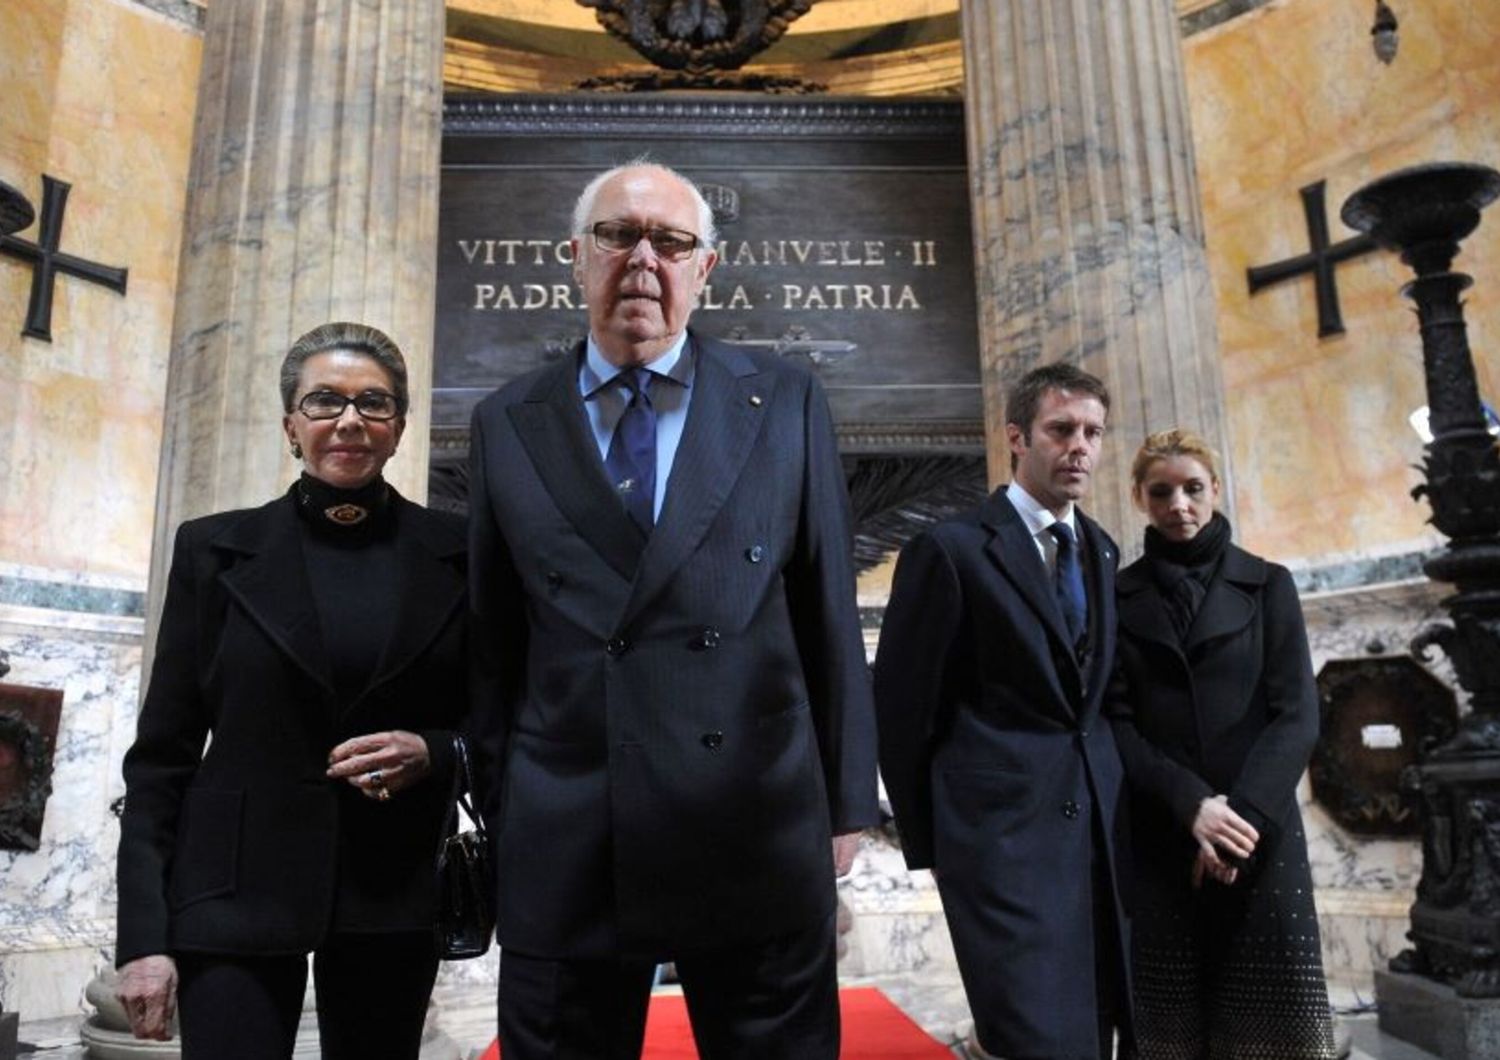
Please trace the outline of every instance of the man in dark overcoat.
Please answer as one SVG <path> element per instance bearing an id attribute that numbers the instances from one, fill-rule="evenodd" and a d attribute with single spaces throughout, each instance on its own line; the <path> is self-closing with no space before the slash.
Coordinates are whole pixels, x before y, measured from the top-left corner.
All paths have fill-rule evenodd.
<path id="1" fill-rule="evenodd" d="M 812 375 L 774 356 L 732 347 L 686 330 L 689 313 L 716 259 L 711 212 L 695 187 L 668 168 L 635 164 L 602 173 L 583 192 L 573 214 L 574 271 L 588 306 L 590 335 L 571 357 L 508 384 L 479 405 L 472 421 L 471 517 L 472 585 L 481 673 L 473 723 L 486 790 L 484 807 L 498 850 L 500 1040 L 505 1059 L 638 1056 L 654 964 L 675 961 L 703 1057 L 835 1058 L 838 1046 L 834 919 L 836 872 L 847 872 L 859 830 L 877 820 L 874 716 L 854 593 L 848 501 L 826 400 Z"/>
<path id="2" fill-rule="evenodd" d="M 1115 1029 L 1127 1026 L 1128 1001 L 1123 912 L 1118 898 L 1116 852 L 1123 849 L 1122 770 L 1110 727 L 1099 716 L 1114 652 L 1116 545 L 1079 510 L 1103 439 L 1109 398 L 1102 381 L 1070 365 L 1039 367 L 1022 378 L 1009 396 L 1006 413 L 1013 480 L 975 509 L 939 524 L 911 541 L 900 556 L 880 639 L 875 676 L 882 770 L 909 867 L 934 869 L 975 1023 L 978 1049 L 1006 1060 L 1079 1060 L 1111 1056 Z"/>

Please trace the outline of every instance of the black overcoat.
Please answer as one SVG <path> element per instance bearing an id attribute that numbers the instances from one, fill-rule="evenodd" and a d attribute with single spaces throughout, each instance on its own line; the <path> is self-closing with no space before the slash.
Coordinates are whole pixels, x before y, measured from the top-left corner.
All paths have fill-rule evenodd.
<path id="1" fill-rule="evenodd" d="M 689 334 L 697 357 L 691 402 L 660 516 L 648 539 L 631 520 L 609 481 L 579 395 L 576 355 L 514 381 L 476 407 L 471 436 L 471 587 L 478 668 L 472 724 L 489 787 L 483 804 L 498 851 L 499 940 L 504 947 L 546 958 L 650 957 L 749 944 L 815 926 L 835 905 L 830 837 L 877 821 L 874 718 L 855 600 L 849 503 L 826 400 L 812 375 L 780 358 Z"/>
<path id="2" fill-rule="evenodd" d="M 1290 572 L 1229 544 L 1184 639 L 1175 634 L 1146 558 L 1124 569 L 1118 578 L 1120 634 L 1118 668 L 1108 705 L 1132 791 L 1135 939 L 1141 1056 L 1180 1055 L 1183 1048 L 1224 1049 L 1234 1040 L 1245 1055 L 1305 1057 L 1330 1056 L 1331 1036 L 1307 850 L 1295 793 L 1318 735 L 1319 703 L 1300 606 Z M 1197 847 L 1189 831 L 1202 799 L 1225 793 L 1232 807 L 1261 833 L 1255 854 L 1230 888 L 1208 881 L 1194 891 L 1189 878 Z"/>
<path id="3" fill-rule="evenodd" d="M 1318 736 L 1319 706 L 1302 615 L 1289 571 L 1229 545 L 1183 643 L 1179 643 L 1145 558 L 1122 570 L 1118 580 L 1120 632 L 1118 662 L 1124 685 L 1112 690 L 1110 711 L 1132 788 L 1149 796 L 1140 803 L 1145 824 L 1138 830 L 1141 843 L 1155 844 L 1168 835 L 1181 842 L 1204 798 L 1221 793 L 1256 827 L 1274 836 L 1298 819 L 1294 792 Z"/>
<path id="4" fill-rule="evenodd" d="M 451 737 L 466 704 L 465 538 L 462 520 L 409 503 L 393 492 L 399 599 L 371 604 L 396 608 L 392 635 L 367 688 L 347 703 L 336 695 L 304 562 L 297 516 L 290 494 L 257 509 L 222 513 L 186 522 L 178 529 L 150 684 L 124 766 L 126 790 L 118 863 L 119 903 L 117 965 L 144 955 L 191 951 L 239 954 L 277 954 L 313 951 L 330 930 L 394 931 L 430 929 L 434 911 L 434 859 L 445 815 L 452 759 Z M 434 769 L 422 782 L 380 803 L 325 775 L 329 750 L 351 736 L 396 728 L 419 732 L 427 741 Z"/>
<path id="5" fill-rule="evenodd" d="M 1119 935 L 1117 952 L 1126 953 L 1125 920 L 1114 885 L 1124 820 L 1122 769 L 1109 725 L 1099 715 L 1114 648 L 1114 577 L 1118 551 L 1100 526 L 1077 512 L 1088 561 L 1092 652 L 1081 667 L 1067 635 L 1046 566 L 1024 521 L 1001 489 L 976 509 L 937 525 L 908 544 L 900 554 L 874 669 L 883 774 L 909 868 L 934 867 L 965 984 L 986 1048 L 1005 1057 L 1096 1058 L 1094 913 L 1090 882 L 1102 857 Z"/>

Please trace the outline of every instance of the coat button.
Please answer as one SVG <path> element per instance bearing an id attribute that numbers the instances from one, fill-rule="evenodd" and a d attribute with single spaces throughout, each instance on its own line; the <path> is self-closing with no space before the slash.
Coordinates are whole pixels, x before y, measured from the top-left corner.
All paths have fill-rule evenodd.
<path id="1" fill-rule="evenodd" d="M 545 576 L 547 585 L 550 591 L 555 593 L 560 590 L 563 584 L 564 580 L 562 573 L 555 570 L 549 570 Z"/>
<path id="2" fill-rule="evenodd" d="M 752 563 L 760 563 L 764 559 L 765 551 L 762 545 L 757 544 L 747 549 L 745 554 L 748 561 Z"/>
<path id="3" fill-rule="evenodd" d="M 1068 800 L 1063 803 L 1061 810 L 1064 817 L 1071 820 L 1076 819 L 1079 815 L 1080 809 L 1078 803 L 1073 800 Z"/>
<path id="4" fill-rule="evenodd" d="M 715 627 L 710 626 L 704 628 L 700 634 L 699 645 L 704 649 L 713 649 L 718 647 L 721 641 L 721 635 L 719 630 Z"/>
<path id="5" fill-rule="evenodd" d="M 717 751 L 721 748 L 723 741 L 723 733 L 719 731 L 705 732 L 700 738 L 700 741 L 704 747 L 711 751 Z"/>
<path id="6" fill-rule="evenodd" d="M 611 656 L 617 657 L 623 655 L 628 648 L 628 643 L 624 638 L 618 637 L 612 637 L 607 642 L 605 648 L 606 652 Z"/>

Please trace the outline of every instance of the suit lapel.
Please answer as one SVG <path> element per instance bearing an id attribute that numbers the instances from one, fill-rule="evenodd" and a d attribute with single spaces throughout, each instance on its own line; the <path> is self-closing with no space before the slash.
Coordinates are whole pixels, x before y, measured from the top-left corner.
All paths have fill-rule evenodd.
<path id="1" fill-rule="evenodd" d="M 460 536 L 445 533 L 440 525 L 429 522 L 425 512 L 397 495 L 391 499 L 398 507 L 397 515 L 396 560 L 399 579 L 396 619 L 392 635 L 366 689 L 351 702 L 351 706 L 372 689 L 400 674 L 429 646 L 442 630 L 463 599 L 464 575 L 452 560 L 465 552 L 465 545 Z"/>
<path id="2" fill-rule="evenodd" d="M 1072 659 L 1073 651 L 1046 567 L 1038 551 L 1037 546 L 1024 521 L 1006 496 L 1002 488 L 991 495 L 982 506 L 981 520 L 993 533 L 986 547 L 990 556 L 1054 638 L 1065 648 L 1063 654 Z"/>
<path id="3" fill-rule="evenodd" d="M 1187 633 L 1185 652 L 1191 655 L 1196 648 L 1208 641 L 1237 632 L 1249 623 L 1256 613 L 1255 600 L 1243 585 L 1255 586 L 1264 581 L 1264 565 L 1232 546 L 1227 549 L 1219 570 L 1211 580 L 1207 593 Z"/>
<path id="4" fill-rule="evenodd" d="M 334 689 L 307 575 L 292 502 L 285 497 L 252 512 L 226 530 L 212 545 L 245 556 L 220 574 L 220 580 L 231 595 L 282 652 L 330 694 Z"/>
<path id="5" fill-rule="evenodd" d="M 623 626 L 653 599 L 702 540 L 739 479 L 775 398 L 772 378 L 762 375 L 751 360 L 729 346 L 688 336 L 697 357 L 687 421 L 674 458 L 661 515 L 646 544 L 632 592 L 619 622 Z"/>
<path id="6" fill-rule="evenodd" d="M 1092 648 L 1089 654 L 1089 670 L 1086 687 L 1092 692 L 1103 688 L 1109 679 L 1109 668 L 1113 661 L 1116 624 L 1115 573 L 1118 552 L 1114 543 L 1099 525 L 1075 509 L 1078 525 L 1083 529 L 1083 538 L 1090 557 L 1089 623 Z M 1098 694 L 1089 694 L 1087 708 L 1098 706 L 1102 699 Z"/>
<path id="7" fill-rule="evenodd" d="M 1119 624 L 1133 636 L 1155 642 L 1177 654 L 1182 655 L 1182 648 L 1173 629 L 1160 595 L 1149 574 L 1148 561 L 1143 558 L 1126 568 L 1117 579 Z"/>
<path id="8" fill-rule="evenodd" d="M 633 580 L 645 545 L 645 537 L 628 515 L 608 479 L 594 439 L 590 433 L 577 382 L 579 351 L 539 378 L 526 400 L 510 407 L 510 417 L 539 477 L 567 521 L 623 579 Z"/>

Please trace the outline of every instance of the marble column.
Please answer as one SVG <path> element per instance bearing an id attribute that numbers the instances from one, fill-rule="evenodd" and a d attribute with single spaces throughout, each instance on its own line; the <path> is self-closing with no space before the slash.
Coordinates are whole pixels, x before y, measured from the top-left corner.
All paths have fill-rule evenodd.
<path id="1" fill-rule="evenodd" d="M 1138 551 L 1141 522 L 1130 501 L 1129 462 L 1146 431 L 1178 425 L 1195 427 L 1227 460 L 1229 452 L 1210 275 L 1208 270 L 1176 19 L 1172 0 L 967 0 L 961 5 L 966 102 L 989 463 L 992 482 L 1009 480 L 1004 411 L 1007 390 L 1023 372 L 1043 362 L 1070 361 L 1103 378 L 1113 394 L 1109 436 L 1087 508 L 1118 536 L 1128 554 Z"/>
<path id="2" fill-rule="evenodd" d="M 406 495 L 420 501 L 426 494 L 441 124 L 443 0 L 217 0 L 208 6 L 168 380 L 149 595 L 148 641 L 154 634 L 175 528 L 182 520 L 209 512 L 261 503 L 282 492 L 297 473 L 280 425 L 279 362 L 294 337 L 331 319 L 364 322 L 386 331 L 405 352 L 413 401 L 401 447 L 386 475 Z"/>

